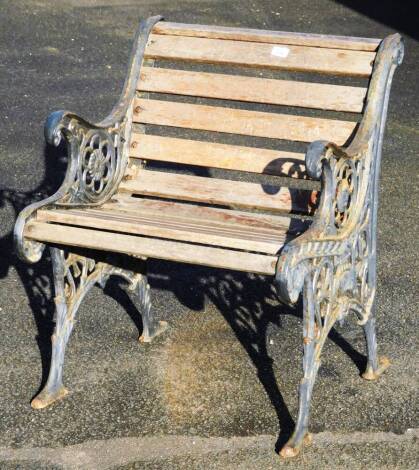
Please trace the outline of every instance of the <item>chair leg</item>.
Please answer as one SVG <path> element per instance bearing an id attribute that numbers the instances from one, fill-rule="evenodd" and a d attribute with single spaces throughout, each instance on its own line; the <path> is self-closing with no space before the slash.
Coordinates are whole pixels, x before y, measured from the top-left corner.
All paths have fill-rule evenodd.
<path id="1" fill-rule="evenodd" d="M 68 391 L 63 385 L 62 377 L 65 351 L 73 326 L 75 316 L 82 299 L 102 274 L 102 265 L 96 264 L 93 260 L 72 254 L 65 255 L 64 251 L 56 248 L 51 248 L 55 294 L 55 303 L 56 307 L 54 332 L 51 339 L 52 347 L 51 363 L 47 381 L 41 392 L 31 401 L 31 406 L 36 409 L 44 408 L 67 395 Z"/>
<path id="2" fill-rule="evenodd" d="M 299 453 L 302 446 L 310 444 L 312 439 L 311 434 L 308 433 L 309 413 L 312 392 L 320 363 L 320 354 L 322 347 L 324 341 L 317 341 L 318 332 L 315 319 L 315 301 L 312 289 L 308 285 L 306 280 L 303 296 L 303 348 L 304 352 L 303 363 L 303 369 L 304 375 L 299 387 L 299 409 L 297 422 L 293 434 L 285 445 L 280 451 L 280 455 L 285 458 L 295 457 Z"/>
<path id="3" fill-rule="evenodd" d="M 47 381 L 41 392 L 32 400 L 31 405 L 34 409 L 39 409 L 44 408 L 67 395 L 68 391 L 63 385 L 62 380 L 62 374 L 64 359 L 65 349 L 73 326 L 74 310 L 69 310 L 65 301 L 60 297 L 56 296 L 55 300 L 56 308 L 56 323 L 54 332 L 51 338 L 52 346 L 52 353 L 49 373 Z"/>
<path id="4" fill-rule="evenodd" d="M 157 321 L 153 315 L 150 294 L 150 287 L 147 280 L 147 276 L 145 274 L 133 273 L 130 277 L 130 284 L 126 289 L 132 301 L 141 315 L 142 317 L 143 330 L 141 335 L 138 340 L 143 343 L 148 343 L 168 329 L 168 323 L 165 321 Z"/>
<path id="5" fill-rule="evenodd" d="M 363 326 L 366 340 L 367 350 L 367 366 L 365 371 L 362 375 L 363 378 L 370 381 L 377 380 L 384 371 L 390 366 L 390 362 L 388 358 L 384 356 L 379 357 L 377 353 L 376 326 L 375 328 L 375 308 L 373 308 L 368 321 Z"/>

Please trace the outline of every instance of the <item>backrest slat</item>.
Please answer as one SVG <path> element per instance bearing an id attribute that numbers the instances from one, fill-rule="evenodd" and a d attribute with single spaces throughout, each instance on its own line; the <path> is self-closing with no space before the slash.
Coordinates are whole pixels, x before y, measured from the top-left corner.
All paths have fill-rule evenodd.
<path id="1" fill-rule="evenodd" d="M 374 39 L 281 32 L 250 29 L 168 23 L 162 21 L 156 24 L 145 49 L 143 66 L 137 81 L 137 95 L 133 104 L 133 124 L 129 151 L 130 163 L 120 189 L 125 194 L 133 194 L 144 200 L 152 198 L 190 201 L 233 208 L 238 207 L 260 211 L 310 212 L 315 202 L 310 191 L 298 191 L 281 187 L 286 181 L 274 182 L 277 176 L 308 180 L 305 165 L 305 144 L 317 140 L 331 141 L 343 146 L 348 145 L 362 117 L 369 79 L 380 40 Z M 309 181 L 301 183 L 295 181 L 290 186 L 317 189 L 316 183 Z M 144 168 L 145 162 L 150 162 L 149 169 Z M 237 176 L 236 171 L 247 172 Z"/>
<path id="2" fill-rule="evenodd" d="M 343 49 L 351 50 L 376 51 L 381 41 L 380 39 L 316 34 L 260 30 L 256 29 L 202 25 L 166 22 L 162 21 L 155 25 L 153 32 L 159 34 L 199 37 L 268 43 L 275 44 L 287 44 Z"/>
<path id="3" fill-rule="evenodd" d="M 228 206 L 267 210 L 278 212 L 298 212 L 304 214 L 311 213 L 315 202 L 316 192 L 277 186 L 262 185 L 251 182 L 235 181 L 171 173 L 142 169 L 132 174 L 132 178 L 123 180 L 119 188 L 121 192 L 163 198 L 200 202 L 224 206 Z"/>
<path id="4" fill-rule="evenodd" d="M 221 99 L 270 104 L 352 112 L 361 112 L 363 107 L 367 89 L 363 87 L 345 86 L 306 82 L 251 77 L 245 76 L 231 75 L 149 67 L 143 67 L 138 85 L 138 90 L 143 91 Z"/>
<path id="5" fill-rule="evenodd" d="M 137 123 L 170 126 L 244 135 L 304 142 L 309 142 L 320 139 L 333 141 L 339 145 L 343 145 L 348 139 L 356 127 L 356 122 L 316 118 L 301 116 L 235 109 L 221 107 L 147 99 L 135 99 L 133 121 Z"/>
<path id="6" fill-rule="evenodd" d="M 224 169 L 300 178 L 305 178 L 305 154 L 301 153 L 280 151 L 267 149 L 240 146 L 193 140 L 134 133 L 132 137 L 130 149 L 130 157 L 146 160 L 160 161 Z"/>
<path id="7" fill-rule="evenodd" d="M 250 67 L 323 73 L 328 74 L 356 76 L 366 77 L 371 74 L 373 61 L 375 56 L 374 52 L 333 49 L 289 45 L 285 46 L 260 43 L 252 43 L 243 41 L 162 35 L 152 34 L 145 52 L 144 58 L 178 60 L 191 62 L 238 65 Z"/>

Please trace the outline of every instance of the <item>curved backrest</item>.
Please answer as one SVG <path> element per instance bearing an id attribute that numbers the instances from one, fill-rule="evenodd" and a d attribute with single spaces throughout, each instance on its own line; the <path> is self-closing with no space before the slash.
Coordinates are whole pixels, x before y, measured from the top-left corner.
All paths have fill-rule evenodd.
<path id="1" fill-rule="evenodd" d="M 143 67 L 138 82 L 138 95 L 134 104 L 133 122 L 139 125 L 132 133 L 130 158 L 272 175 L 304 178 L 304 145 L 314 140 L 330 140 L 341 146 L 349 142 L 361 117 L 369 79 L 380 40 L 217 27 L 160 22 L 154 26 L 145 51 Z M 252 191 L 251 185 L 239 190 L 240 183 L 231 181 L 220 190 L 220 183 L 209 183 L 212 189 L 207 189 L 201 177 L 167 174 L 142 170 L 141 179 L 155 189 L 162 185 L 162 197 L 172 197 L 176 187 L 187 200 L 188 188 L 195 188 L 190 200 L 209 201 L 219 204 L 237 204 L 236 198 L 214 197 L 225 192 L 233 192 L 232 186 L 244 195 Z M 254 193 L 265 199 L 276 193 L 262 186 L 262 190 Z M 122 188 L 132 192 L 135 185 L 132 181 L 122 183 Z M 276 202 L 261 204 L 262 208 L 276 207 Z M 254 196 L 254 203 L 245 206 L 259 207 Z M 240 136 L 246 136 L 246 146 L 240 140 Z M 294 197 L 292 207 L 299 210 Z M 137 188 L 138 193 L 143 194 L 144 189 Z"/>

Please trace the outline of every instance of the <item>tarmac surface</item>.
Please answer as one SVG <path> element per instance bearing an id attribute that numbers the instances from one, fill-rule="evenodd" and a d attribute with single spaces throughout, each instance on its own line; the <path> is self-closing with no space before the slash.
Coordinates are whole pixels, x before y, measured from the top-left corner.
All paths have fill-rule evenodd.
<path id="1" fill-rule="evenodd" d="M 105 468 L 177 469 L 376 468 L 418 469 L 418 413 L 418 224 L 417 220 L 419 127 L 417 111 L 419 51 L 413 13 L 405 3 L 394 11 L 389 2 L 371 2 L 362 12 L 349 7 L 356 2 L 317 0 L 253 1 L 73 0 L 59 1 L 26 0 L 0 3 L 0 469 Z M 61 183 L 66 162 L 59 152 L 44 145 L 43 126 L 46 116 L 55 109 L 67 109 L 98 122 L 113 106 L 123 85 L 132 37 L 139 19 L 160 13 L 169 21 L 236 26 L 381 38 L 398 30 L 406 38 L 406 58 L 394 78 L 383 152 L 379 221 L 377 322 L 380 353 L 389 356 L 393 366 L 374 384 L 359 378 L 365 364 L 363 330 L 351 321 L 336 328 L 326 346 L 312 401 L 311 426 L 314 444 L 293 461 L 281 461 L 274 449 L 290 433 L 297 410 L 297 388 L 301 375 L 301 311 L 281 307 L 269 282 L 262 277 L 159 261 L 149 263 L 153 308 L 158 318 L 169 321 L 171 330 L 149 346 L 137 343 L 141 320 L 116 281 L 103 291 L 94 287 L 81 306 L 66 356 L 65 381 L 71 395 L 46 410 L 33 411 L 29 403 L 47 376 L 54 308 L 51 292 L 51 271 L 48 256 L 34 266 L 19 262 L 13 252 L 11 232 L 17 212 L 29 202 L 55 190 Z"/>

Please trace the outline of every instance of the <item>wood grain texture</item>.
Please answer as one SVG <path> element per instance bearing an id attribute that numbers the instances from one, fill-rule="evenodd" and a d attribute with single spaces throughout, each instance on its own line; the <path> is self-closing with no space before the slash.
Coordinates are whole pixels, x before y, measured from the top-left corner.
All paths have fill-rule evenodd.
<path id="1" fill-rule="evenodd" d="M 269 234 L 264 230 L 260 232 L 256 226 L 247 227 L 242 224 L 224 223 L 214 222 L 210 219 L 205 220 L 186 217 L 173 216 L 157 212 L 149 214 L 139 213 L 128 213 L 113 209 L 112 211 L 100 209 L 41 210 L 37 214 L 37 220 L 42 221 L 93 228 L 123 233 L 127 233 L 202 244 L 272 254 L 277 254 L 284 244 L 287 234 L 285 230 L 272 230 Z"/>
<path id="2" fill-rule="evenodd" d="M 136 178 L 121 181 L 119 191 L 131 194 L 136 194 L 180 200 L 201 202 L 229 206 L 234 206 L 285 212 L 311 213 L 312 203 L 315 199 L 316 193 L 311 191 L 286 188 L 239 181 L 235 181 L 147 170 L 141 169 Z"/>
<path id="3" fill-rule="evenodd" d="M 353 122 L 276 113 L 244 110 L 240 109 L 157 100 L 136 99 L 135 103 L 134 122 L 149 124 L 164 125 L 185 128 L 237 134 L 269 138 L 308 142 L 320 139 L 333 141 L 339 145 L 344 144 L 352 133 L 357 123 Z"/>
<path id="4" fill-rule="evenodd" d="M 220 99 L 272 104 L 330 110 L 353 112 L 362 112 L 367 89 L 362 87 L 344 86 L 306 82 L 302 82 L 213 73 L 198 72 L 158 68 L 143 67 L 138 84 L 138 89 L 142 91 L 166 93 Z"/>
<path id="5" fill-rule="evenodd" d="M 139 123 L 171 126 L 176 127 L 270 138 L 307 142 L 311 142 L 315 140 L 326 140 L 334 142 L 338 145 L 343 145 L 351 135 L 356 126 L 357 122 L 335 120 L 246 110 L 212 106 L 156 100 L 147 100 L 139 98 L 135 100 L 133 121 Z"/>
<path id="6" fill-rule="evenodd" d="M 301 179 L 306 177 L 305 168 L 305 155 L 301 153 L 289 152 L 208 142 L 133 133 L 131 138 L 130 157 L 148 160 L 164 161 L 183 164 L 217 168 L 283 176 L 288 176 Z"/>
<path id="7" fill-rule="evenodd" d="M 76 227 L 59 225 L 43 222 L 34 221 L 27 224 L 24 235 L 29 239 L 52 243 L 96 249 L 145 257 L 155 258 L 227 269 L 273 275 L 275 271 L 277 256 L 265 255 L 185 243 L 168 240 L 164 240 Z"/>
<path id="8" fill-rule="evenodd" d="M 151 34 L 145 53 L 145 58 L 177 60 L 192 62 L 221 64 L 273 69 L 322 73 L 326 74 L 356 76 L 367 77 L 371 75 L 375 53 L 370 52 L 288 45 L 282 46 L 260 43 L 191 37 L 161 35 Z"/>
<path id="9" fill-rule="evenodd" d="M 222 39 L 279 44 L 288 44 L 341 49 L 353 50 L 376 51 L 381 40 L 374 38 L 363 38 L 344 36 L 329 35 L 263 30 L 245 28 L 229 27 L 210 25 L 186 24 L 161 21 L 154 26 L 153 33 L 158 34 L 173 35 Z"/>
<path id="10" fill-rule="evenodd" d="M 211 220 L 212 225 L 228 225 L 232 224 L 236 227 L 244 227 L 248 230 L 254 227 L 260 232 L 266 232 L 268 234 L 278 231 L 285 231 L 295 233 L 303 231 L 307 228 L 307 223 L 300 220 L 276 214 L 269 214 L 250 212 L 243 210 L 232 210 L 206 206 L 185 202 L 181 202 L 133 197 L 130 197 L 123 193 L 120 193 L 113 196 L 111 200 L 102 205 L 103 210 L 111 212 L 150 216 L 157 213 L 164 217 L 177 218 L 191 218 L 197 222 L 201 221 L 205 223 L 209 220 Z"/>

